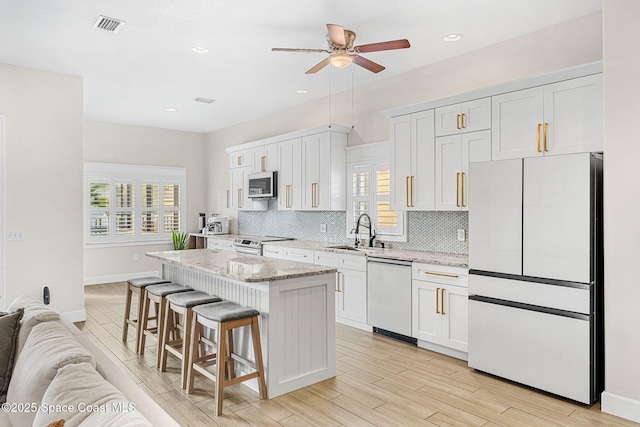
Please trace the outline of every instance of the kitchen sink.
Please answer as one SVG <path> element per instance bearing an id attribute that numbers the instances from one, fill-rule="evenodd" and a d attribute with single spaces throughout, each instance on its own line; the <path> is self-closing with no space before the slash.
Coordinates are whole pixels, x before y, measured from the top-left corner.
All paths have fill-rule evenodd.
<path id="1" fill-rule="evenodd" d="M 355 247 L 350 245 L 337 245 L 333 246 L 329 246 L 326 248 L 333 249 L 338 249 L 345 250 L 358 251 L 358 248 Z"/>

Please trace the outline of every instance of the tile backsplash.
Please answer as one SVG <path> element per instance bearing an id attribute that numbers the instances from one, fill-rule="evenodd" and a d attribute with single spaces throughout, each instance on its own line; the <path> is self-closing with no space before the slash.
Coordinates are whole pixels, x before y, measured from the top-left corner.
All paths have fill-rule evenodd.
<path id="1" fill-rule="evenodd" d="M 278 211 L 277 206 L 277 201 L 270 201 L 268 211 L 238 211 L 238 228 L 240 234 L 283 236 L 292 238 L 341 244 L 346 243 L 352 243 L 354 239 L 346 237 L 346 213 L 325 211 L 314 212 L 300 211 Z M 459 228 L 468 231 L 468 212 L 442 211 L 430 212 L 408 212 L 408 242 L 392 242 L 391 247 L 399 249 L 430 251 L 463 254 L 468 253 L 468 241 L 457 241 L 456 232 Z M 321 232 L 321 224 L 326 224 L 326 232 Z"/>

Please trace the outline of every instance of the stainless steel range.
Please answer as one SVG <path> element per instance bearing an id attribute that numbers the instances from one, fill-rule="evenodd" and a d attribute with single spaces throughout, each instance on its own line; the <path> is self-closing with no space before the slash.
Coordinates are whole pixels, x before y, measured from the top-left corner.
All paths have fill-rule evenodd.
<path id="1" fill-rule="evenodd" d="M 247 236 L 243 237 L 234 239 L 233 245 L 236 252 L 239 253 L 257 255 L 262 255 L 263 245 L 264 242 L 281 241 L 294 239 L 286 237 L 270 236 Z"/>

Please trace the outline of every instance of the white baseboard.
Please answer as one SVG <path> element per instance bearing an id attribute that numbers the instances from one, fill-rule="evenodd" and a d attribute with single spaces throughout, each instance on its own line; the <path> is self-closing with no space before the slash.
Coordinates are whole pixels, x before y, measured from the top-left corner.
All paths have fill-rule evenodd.
<path id="1" fill-rule="evenodd" d="M 71 311 L 63 313 L 65 317 L 69 320 L 74 323 L 77 322 L 81 322 L 86 320 L 86 312 L 83 308 L 82 310 Z"/>
<path id="2" fill-rule="evenodd" d="M 640 401 L 629 398 L 604 391 L 601 395 L 601 411 L 613 415 L 636 422 L 640 422 Z"/>
<path id="3" fill-rule="evenodd" d="M 85 286 L 90 285 L 118 282 L 126 281 L 133 278 L 138 278 L 152 276 L 160 276 L 158 269 L 153 271 L 131 273 L 112 275 L 103 276 L 85 277 L 83 283 Z"/>

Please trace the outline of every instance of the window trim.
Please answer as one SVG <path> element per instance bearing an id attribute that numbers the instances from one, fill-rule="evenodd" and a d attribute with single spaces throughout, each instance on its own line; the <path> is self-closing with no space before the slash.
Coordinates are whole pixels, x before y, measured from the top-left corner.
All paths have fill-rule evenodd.
<path id="1" fill-rule="evenodd" d="M 186 228 L 187 209 L 186 168 L 158 166 L 83 162 L 83 235 L 85 248 L 147 245 L 172 243 L 171 234 L 164 233 L 163 223 L 164 219 L 163 192 L 164 185 L 180 185 L 180 231 L 184 232 Z M 109 183 L 111 197 L 109 211 L 113 213 L 117 209 L 113 204 L 115 200 L 115 182 L 134 182 L 134 236 L 116 236 L 115 231 L 115 217 L 110 218 L 110 232 L 108 236 L 90 236 L 90 214 L 93 210 L 90 206 L 90 183 L 103 181 Z M 141 184 L 158 184 L 159 192 L 158 220 L 159 235 L 143 235 L 141 231 L 140 216 L 142 211 L 150 209 L 141 205 Z"/>
<path id="2" fill-rule="evenodd" d="M 346 165 L 347 185 L 346 238 L 351 239 L 356 237 L 351 232 L 353 228 L 352 225 L 355 220 L 353 210 L 353 179 L 352 172 L 354 167 L 358 167 L 369 166 L 370 170 L 370 212 L 373 208 L 377 211 L 377 196 L 374 190 L 377 184 L 377 165 L 383 163 L 390 163 L 390 146 L 388 141 L 373 143 L 351 147 L 347 147 Z M 394 242 L 407 242 L 408 238 L 408 216 L 406 211 L 397 211 L 399 219 L 402 219 L 401 229 L 403 233 L 394 235 L 384 234 L 378 234 L 376 240 Z M 368 232 L 365 228 L 366 233 L 361 231 L 360 238 L 368 237 Z"/>

